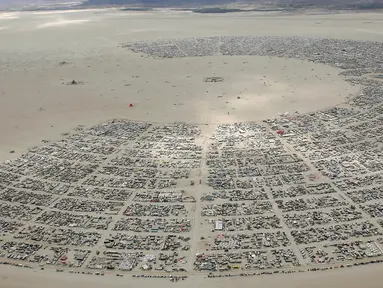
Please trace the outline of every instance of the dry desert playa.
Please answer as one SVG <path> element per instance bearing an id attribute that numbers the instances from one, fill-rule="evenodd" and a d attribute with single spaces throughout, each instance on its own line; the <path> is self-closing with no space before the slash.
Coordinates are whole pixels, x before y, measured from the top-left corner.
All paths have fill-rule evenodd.
<path id="1" fill-rule="evenodd" d="M 381 287 L 383 252 L 383 67 L 383 19 L 381 13 L 292 14 L 264 13 L 197 14 L 170 10 L 131 12 L 114 9 L 93 9 L 76 11 L 0 13 L 0 263 L 0 287 L 91 286 L 131 287 L 160 285 L 186 287 L 230 287 L 237 285 L 264 287 Z"/>

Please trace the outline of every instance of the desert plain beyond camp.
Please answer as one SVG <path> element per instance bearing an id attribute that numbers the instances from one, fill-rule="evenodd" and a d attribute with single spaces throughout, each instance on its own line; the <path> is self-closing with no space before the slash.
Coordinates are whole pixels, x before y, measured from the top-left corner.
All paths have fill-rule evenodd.
<path id="1" fill-rule="evenodd" d="M 383 20 L 381 12 L 300 13 L 260 12 L 217 14 L 203 14 L 165 9 L 150 11 L 123 11 L 115 9 L 0 13 L 0 267 L 0 287 L 90 286 L 97 287 L 177 286 L 182 287 L 230 287 L 237 285 L 264 287 L 381 287 L 383 252 Z"/>

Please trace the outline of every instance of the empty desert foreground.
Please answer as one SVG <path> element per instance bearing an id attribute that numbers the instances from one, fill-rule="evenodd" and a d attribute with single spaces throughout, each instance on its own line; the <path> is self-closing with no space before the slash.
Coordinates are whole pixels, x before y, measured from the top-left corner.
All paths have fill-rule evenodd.
<path id="1" fill-rule="evenodd" d="M 166 62 L 141 56 L 122 48 L 121 44 L 129 41 L 154 40 L 160 38 L 239 35 L 290 36 L 303 36 L 372 41 L 383 41 L 383 18 L 381 13 L 344 13 L 329 15 L 311 14 L 301 15 L 260 14 L 200 15 L 170 11 L 150 12 L 122 12 L 114 9 L 81 11 L 21 13 L 0 13 L 0 162 L 18 157 L 29 148 L 41 144 L 41 140 L 58 140 L 64 132 L 71 131 L 79 125 L 90 126 L 114 118 L 159 122 L 183 121 L 193 123 L 227 123 L 258 120 L 274 117 L 286 111 L 311 112 L 336 105 L 359 92 L 359 87 L 347 84 L 337 75 L 339 71 L 335 68 L 292 60 L 277 60 L 270 58 L 233 57 L 227 60 L 222 56 L 197 59 L 173 59 Z M 48 269 L 44 271 L 4 266 L 0 266 L 0 288 L 67 287 L 142 287 L 164 286 L 191 287 L 283 287 L 287 288 L 320 287 L 372 288 L 383 286 L 382 264 L 335 270 L 256 277 L 241 277 L 209 279 L 202 275 L 192 275 L 185 281 L 174 283 L 160 279 L 134 279 L 129 274 L 121 278 L 110 274 L 103 277 L 57 273 Z M 220 72 L 231 81 L 208 92 L 202 77 L 215 75 Z M 266 80 L 261 82 L 248 81 L 248 75 L 262 75 Z M 310 71 L 316 71 L 320 79 L 307 80 Z M 232 100 L 222 104 L 218 97 L 222 93 Z M 66 85 L 73 80 L 77 81 L 80 85 Z M 267 91 L 262 90 L 265 81 L 269 84 Z M 238 94 L 244 95 L 239 101 L 235 101 Z M 323 96 L 322 101 L 315 101 L 318 96 Z M 304 97 L 312 97 L 308 104 Z M 259 98 L 251 97 L 262 94 Z"/>
<path id="2" fill-rule="evenodd" d="M 282 287 L 291 288 L 319 288 L 323 287 L 336 288 L 342 287 L 353 288 L 367 287 L 370 288 L 380 288 L 383 279 L 381 271 L 381 265 L 370 265 L 366 266 L 316 272 L 310 272 L 287 275 L 280 275 L 252 277 L 241 277 L 208 279 L 207 277 L 197 276 L 191 276 L 187 280 L 175 283 L 171 283 L 166 279 L 140 279 L 129 277 L 127 274 L 124 278 L 117 277 L 113 274 L 102 276 L 74 275 L 52 272 L 9 267 L 1 267 L 0 272 L 0 288 L 20 288 L 29 287 L 33 288 L 38 287 L 44 288 L 53 287 L 61 288 L 70 287 L 92 287 L 96 288 L 107 287 L 125 288 L 144 287 L 163 287 L 176 286 L 182 288 L 186 288 L 207 287 L 211 288 L 240 286 L 243 287 L 251 287 L 274 288 Z"/>

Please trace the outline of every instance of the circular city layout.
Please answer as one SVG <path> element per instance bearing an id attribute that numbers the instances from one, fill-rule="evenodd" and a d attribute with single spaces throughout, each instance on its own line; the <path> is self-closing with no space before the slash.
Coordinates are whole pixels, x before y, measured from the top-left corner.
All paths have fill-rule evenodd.
<path id="1" fill-rule="evenodd" d="M 213 277 L 301 272 L 375 263 L 383 261 L 383 128 L 383 43 L 300 37 L 228 37 L 185 38 L 126 44 L 122 46 L 143 55 L 165 58 L 244 55 L 291 58 L 328 65 L 342 69 L 340 75 L 347 83 L 361 86 L 361 92 L 336 106 L 306 113 L 292 111 L 275 118 L 256 122 L 243 122 L 223 124 L 201 123 L 155 123 L 120 120 L 109 121 L 90 128 L 79 127 L 62 140 L 32 148 L 20 158 L 7 161 L 0 166 L 0 256 L 4 262 L 20 265 L 48 265 L 73 272 L 88 271 L 101 274 L 108 270 L 140 276 L 162 277 L 170 275 L 183 277 L 193 273 Z M 221 75 L 212 75 L 203 80 L 216 86 L 227 80 Z"/>

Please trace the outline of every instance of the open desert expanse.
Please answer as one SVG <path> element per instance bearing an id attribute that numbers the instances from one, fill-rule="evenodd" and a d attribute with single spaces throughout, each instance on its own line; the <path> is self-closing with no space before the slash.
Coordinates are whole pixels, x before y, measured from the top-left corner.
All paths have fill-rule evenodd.
<path id="1" fill-rule="evenodd" d="M 0 132 L 2 139 L 0 146 L 0 160 L 6 160 L 13 156 L 18 156 L 28 148 L 37 144 L 43 139 L 50 140 L 59 138 L 61 133 L 68 131 L 79 125 L 91 125 L 114 118 L 122 118 L 161 122 L 182 121 L 202 123 L 215 123 L 265 119 L 289 111 L 309 112 L 338 104 L 351 94 L 357 93 L 358 89 L 340 80 L 337 69 L 318 64 L 307 63 L 297 60 L 277 60 L 268 58 L 234 57 L 209 57 L 164 61 L 141 57 L 119 47 L 123 43 L 131 41 L 209 36 L 247 35 L 282 36 L 315 36 L 342 39 L 383 41 L 383 22 L 380 14 L 303 15 L 289 16 L 262 14 L 202 15 L 177 12 L 125 12 L 114 10 L 91 10 L 89 11 L 63 12 L 7 13 L 0 15 L 1 56 L 0 85 L 0 114 L 6 121 L 0 121 Z M 203 78 L 215 75 L 229 78 L 223 84 L 216 87 L 203 82 Z M 70 86 L 64 84 L 72 80 L 83 81 L 83 85 Z M 135 109 L 127 109 L 130 103 L 135 105 Z M 15 154 L 9 155 L 9 150 L 15 150 Z M 69 64 L 60 65 L 61 61 Z M 242 96 L 238 102 L 237 95 Z"/>
<path id="2" fill-rule="evenodd" d="M 237 278 L 209 279 L 202 277 L 192 277 L 185 282 L 171 283 L 165 280 L 151 279 L 118 278 L 111 275 L 103 278 L 97 277 L 90 277 L 87 275 L 73 275 L 71 278 L 67 275 L 51 272 L 46 273 L 38 271 L 21 270 L 16 268 L 4 267 L 0 270 L 1 287 L 12 288 L 37 287 L 49 287 L 54 286 L 58 288 L 64 288 L 69 286 L 76 287 L 81 287 L 85 285 L 99 288 L 107 286 L 119 288 L 121 287 L 132 288 L 139 286 L 150 287 L 156 286 L 167 287 L 171 284 L 177 287 L 182 288 L 211 287 L 230 287 L 238 285 L 246 287 L 264 287 L 273 288 L 284 287 L 305 288 L 338 287 L 359 288 L 363 285 L 370 288 L 380 288 L 382 277 L 379 275 L 381 271 L 380 265 L 375 265 L 334 271 L 329 271 L 305 274 L 283 275 L 278 275 L 270 277 Z"/>
<path id="3" fill-rule="evenodd" d="M 140 286 L 219 287 L 243 286 L 300 288 L 307 287 L 381 287 L 383 252 L 383 21 L 381 13 L 296 14 L 278 13 L 238 13 L 209 15 L 167 10 L 147 12 L 129 12 L 116 9 L 94 9 L 77 11 L 0 13 L 0 263 L 0 288 L 89 286 L 134 287 Z"/>

